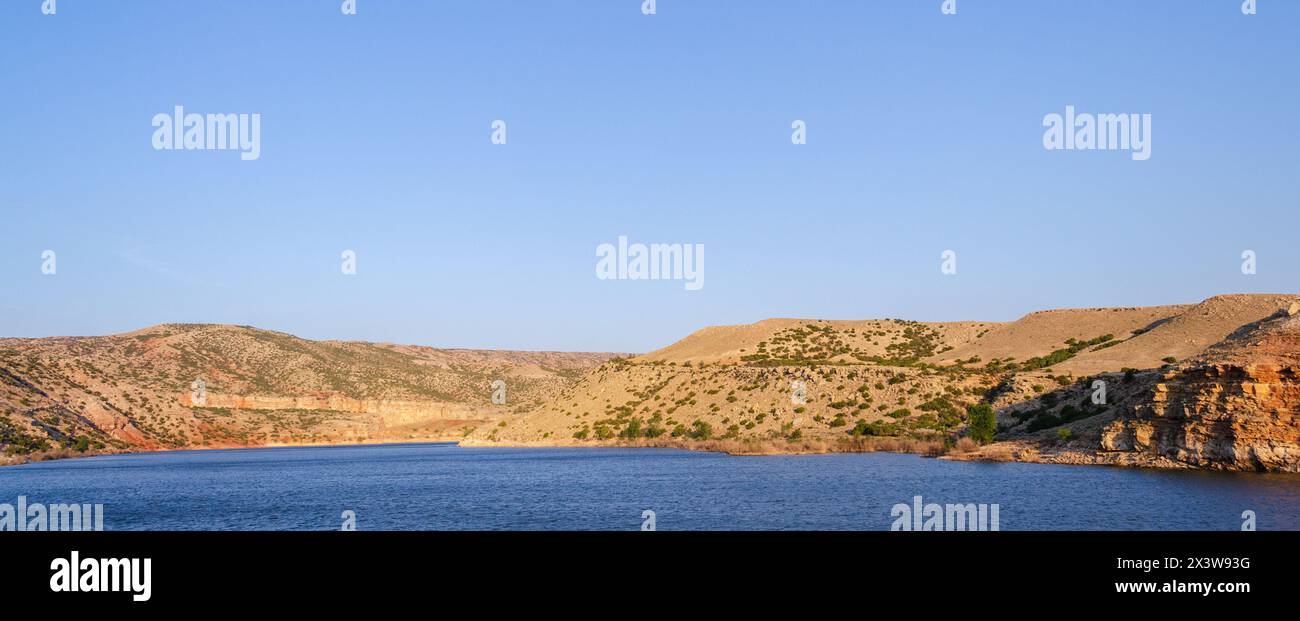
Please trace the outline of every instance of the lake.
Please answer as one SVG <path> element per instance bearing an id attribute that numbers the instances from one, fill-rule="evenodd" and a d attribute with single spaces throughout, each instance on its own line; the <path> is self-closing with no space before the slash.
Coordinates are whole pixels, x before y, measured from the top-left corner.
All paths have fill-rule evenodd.
<path id="1" fill-rule="evenodd" d="M 451 443 L 190 451 L 92 457 L 0 468 L 0 503 L 15 504 L 21 494 L 30 503 L 103 503 L 105 530 L 338 530 L 351 510 L 358 530 L 637 530 L 645 510 L 652 510 L 657 530 L 889 530 L 891 507 L 922 495 L 925 503 L 997 503 L 1001 530 L 1238 530 L 1245 510 L 1255 511 L 1258 530 L 1300 530 L 1300 476 L 1284 475 L 1158 471 L 1087 466 L 954 462 L 890 453 L 742 457 L 668 449 L 462 448 Z"/>

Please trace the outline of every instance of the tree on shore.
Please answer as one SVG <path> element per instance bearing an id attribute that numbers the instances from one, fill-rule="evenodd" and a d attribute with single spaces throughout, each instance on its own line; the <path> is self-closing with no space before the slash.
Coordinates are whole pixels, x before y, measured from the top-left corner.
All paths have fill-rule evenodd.
<path id="1" fill-rule="evenodd" d="M 996 414 L 991 405 L 986 403 L 981 403 L 967 407 L 968 419 L 968 436 L 981 444 L 992 442 L 996 429 Z"/>

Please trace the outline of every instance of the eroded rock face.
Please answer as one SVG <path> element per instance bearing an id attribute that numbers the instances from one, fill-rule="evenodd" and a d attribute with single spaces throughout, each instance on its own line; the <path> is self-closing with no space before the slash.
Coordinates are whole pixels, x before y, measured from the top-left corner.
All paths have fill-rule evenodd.
<path id="1" fill-rule="evenodd" d="M 386 426 L 414 424 L 435 420 L 450 420 L 495 419 L 505 412 L 506 407 L 479 406 L 469 404 L 422 401 L 373 399 L 355 399 L 336 394 L 326 395 L 284 397 L 280 396 L 236 395 L 214 394 L 208 393 L 204 402 L 205 407 L 247 410 L 321 410 L 378 415 Z M 185 406 L 193 406 L 190 394 L 184 393 L 178 396 L 180 403 Z"/>
<path id="2" fill-rule="evenodd" d="M 1203 364 L 1167 373 L 1154 385 L 1148 398 L 1126 408 L 1119 419 L 1106 426 L 1101 435 L 1101 448 L 1106 451 L 1143 453 L 1199 467 L 1216 469 L 1300 472 L 1300 378 L 1300 366 L 1285 364 Z"/>

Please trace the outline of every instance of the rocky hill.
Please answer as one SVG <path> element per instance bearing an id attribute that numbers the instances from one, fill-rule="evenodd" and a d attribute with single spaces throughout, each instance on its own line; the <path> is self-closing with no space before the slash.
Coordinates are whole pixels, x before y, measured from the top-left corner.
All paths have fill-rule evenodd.
<path id="1" fill-rule="evenodd" d="M 1169 343 L 1209 342 L 1205 335 L 1224 336 L 1180 362 L 1171 357 L 1159 368 L 1099 374 L 1078 385 L 1037 398 L 1009 404 L 999 413 L 1009 428 L 1004 441 L 983 448 L 965 457 L 1050 462 L 1300 472 L 1300 380 L 1300 304 L 1295 296 L 1226 296 L 1205 301 L 1169 322 L 1170 332 L 1185 336 L 1181 339 L 1160 338 L 1159 352 L 1168 351 Z M 1273 309 L 1271 313 L 1227 331 L 1224 310 L 1244 310 L 1243 319 L 1259 316 L 1260 301 Z M 1108 394 L 1105 407 L 1093 403 L 1092 384 L 1103 380 Z"/>
<path id="2" fill-rule="evenodd" d="M 459 439 L 472 428 L 525 412 L 547 402 L 613 354 L 452 350 L 403 345 L 305 340 L 287 334 L 240 326 L 171 324 L 113 336 L 0 340 L 0 449 L 10 456 L 59 450 L 112 451 L 259 445 Z M 493 380 L 505 381 L 505 405 L 492 404 Z"/>
<path id="3" fill-rule="evenodd" d="M 642 356 L 608 361 L 545 405 L 525 416 L 474 430 L 462 443 L 476 445 L 656 445 L 760 453 L 875 449 L 950 452 L 954 457 L 1236 469 L 1297 470 L 1295 356 L 1300 350 L 1285 316 L 1300 295 L 1227 295 L 1194 304 L 1138 308 L 1071 309 L 1036 312 L 1010 323 L 966 322 L 932 324 L 900 320 L 841 321 L 774 319 L 747 325 L 705 328 L 670 346 Z M 968 411 L 984 403 L 995 408 L 997 442 L 978 448 L 960 440 L 968 434 Z"/>
<path id="4" fill-rule="evenodd" d="M 958 458 L 1300 472 L 1300 303 L 1300 295 L 1220 295 L 1195 304 L 1134 308 L 1063 309 L 1031 313 L 1014 322 L 927 323 L 895 319 L 843 321 L 784 319 L 702 329 L 663 349 L 630 358 L 609 354 L 447 350 L 405 345 L 303 340 L 290 335 L 238 326 L 166 325 L 114 336 L 0 340 L 0 447 L 10 456 L 56 451 L 119 451 L 173 448 L 459 439 L 463 444 L 490 446 L 673 446 L 747 454 L 871 450 L 918 451 Z M 990 411 L 992 443 L 972 432 L 971 415 Z M 507 404 L 492 404 L 492 381 L 505 381 Z"/>
<path id="5" fill-rule="evenodd" d="M 1149 391 L 1102 430 L 1101 445 L 1105 451 L 1142 454 L 1203 467 L 1235 469 L 1300 471 L 1300 303 L 1295 303 L 1271 317 L 1246 325 L 1190 362 L 1162 374 Z"/>

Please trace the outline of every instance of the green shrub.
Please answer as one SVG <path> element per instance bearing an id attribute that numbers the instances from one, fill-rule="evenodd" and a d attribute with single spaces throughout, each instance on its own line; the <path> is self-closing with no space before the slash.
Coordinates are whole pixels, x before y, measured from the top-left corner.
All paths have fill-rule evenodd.
<path id="1" fill-rule="evenodd" d="M 969 433 L 969 437 L 982 444 L 986 444 L 992 441 L 996 432 L 996 414 L 991 405 L 984 402 L 976 405 L 968 406 L 967 410 Z"/>
<path id="2" fill-rule="evenodd" d="M 691 431 L 690 432 L 690 437 L 697 440 L 706 440 L 712 438 L 712 428 L 708 423 L 697 419 L 693 422 Z"/>
<path id="3" fill-rule="evenodd" d="M 896 424 L 877 421 L 868 423 L 867 421 L 858 421 L 854 428 L 848 431 L 848 434 L 854 436 L 895 436 L 900 435 L 900 429 Z"/>
<path id="4" fill-rule="evenodd" d="M 1027 429 L 1029 432 L 1033 432 L 1053 427 L 1059 426 L 1062 422 L 1060 418 L 1053 414 L 1044 412 L 1039 415 L 1029 422 Z"/>
<path id="5" fill-rule="evenodd" d="M 642 422 L 640 418 L 631 418 L 628 422 L 626 426 L 619 434 L 620 437 L 627 439 L 635 439 L 641 437 L 642 433 Z"/>

